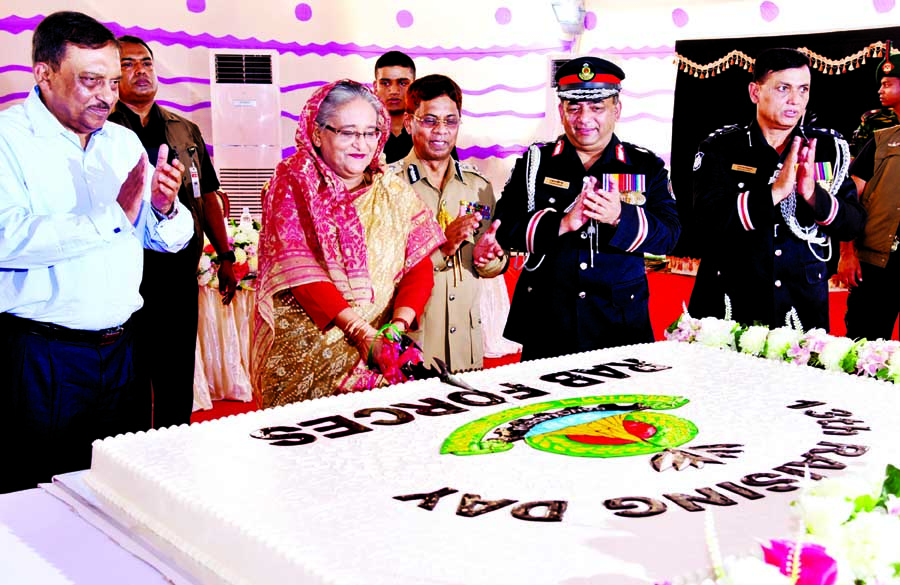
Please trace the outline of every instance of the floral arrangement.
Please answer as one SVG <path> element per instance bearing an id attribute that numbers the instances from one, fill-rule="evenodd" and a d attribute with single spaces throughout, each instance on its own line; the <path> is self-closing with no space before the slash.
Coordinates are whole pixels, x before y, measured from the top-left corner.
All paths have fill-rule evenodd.
<path id="1" fill-rule="evenodd" d="M 258 268 L 257 248 L 259 240 L 260 224 L 245 211 L 238 223 L 230 218 L 226 220 L 226 230 L 229 244 L 233 247 L 235 258 L 233 266 L 239 289 L 253 289 L 253 281 L 256 277 Z M 217 276 L 218 268 L 216 251 L 208 239 L 204 237 L 204 246 L 197 273 L 198 281 L 201 286 L 208 286 L 218 289 L 218 280 Z"/>
<path id="2" fill-rule="evenodd" d="M 774 540 L 761 547 L 762 557 L 750 556 L 721 560 L 710 514 L 707 515 L 707 543 L 713 565 L 711 578 L 702 581 L 700 585 L 884 585 L 900 583 L 900 469 L 888 464 L 884 475 L 874 480 L 864 475 L 857 475 L 825 479 L 813 485 L 807 485 L 795 505 L 800 519 L 801 535 L 795 540 Z M 658 585 L 672 585 L 668 581 Z"/>
<path id="3" fill-rule="evenodd" d="M 690 316 L 686 310 L 665 332 L 666 339 L 728 349 L 752 355 L 799 365 L 805 365 L 833 371 L 838 371 L 900 383 L 900 342 L 891 340 L 856 340 L 828 335 L 823 329 L 814 329 L 804 332 L 794 311 L 787 316 L 785 326 L 773 329 L 760 325 L 741 325 L 730 319 L 730 307 L 726 299 L 726 318 L 722 319 L 709 317 L 697 319 Z"/>

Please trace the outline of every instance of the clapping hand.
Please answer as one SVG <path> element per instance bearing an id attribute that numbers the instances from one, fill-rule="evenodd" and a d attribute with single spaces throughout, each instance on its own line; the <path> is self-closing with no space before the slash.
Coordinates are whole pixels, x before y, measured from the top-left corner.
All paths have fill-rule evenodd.
<path id="1" fill-rule="evenodd" d="M 125 180 L 121 186 L 117 198 L 117 202 L 133 226 L 137 220 L 143 199 L 143 193 L 145 181 L 145 166 L 147 163 L 147 155 L 143 152 L 136 164 L 128 174 Z"/>
<path id="2" fill-rule="evenodd" d="M 500 220 L 495 220 L 490 227 L 479 239 L 475 246 L 473 253 L 474 266 L 483 267 L 496 258 L 502 257 L 504 253 L 503 249 L 497 241 L 496 234 L 501 222 Z"/>
<path id="3" fill-rule="evenodd" d="M 480 213 L 470 214 L 466 214 L 466 206 L 460 206 L 458 217 L 445 227 L 445 233 L 446 241 L 440 248 L 443 255 L 449 257 L 456 253 L 464 242 L 472 239 L 474 233 L 478 228 L 481 217 Z"/>
<path id="4" fill-rule="evenodd" d="M 799 136 L 795 136 L 790 146 L 790 149 L 777 178 L 772 187 L 772 194 L 773 204 L 778 204 L 796 190 L 810 205 L 814 205 L 815 187 L 815 169 L 816 139 L 806 140 Z"/>
<path id="5" fill-rule="evenodd" d="M 816 146 L 816 139 L 811 139 L 803 143 L 799 148 L 797 174 L 797 193 L 801 195 L 811 206 L 814 202 L 816 180 L 815 182 L 816 170 L 815 166 Z"/>

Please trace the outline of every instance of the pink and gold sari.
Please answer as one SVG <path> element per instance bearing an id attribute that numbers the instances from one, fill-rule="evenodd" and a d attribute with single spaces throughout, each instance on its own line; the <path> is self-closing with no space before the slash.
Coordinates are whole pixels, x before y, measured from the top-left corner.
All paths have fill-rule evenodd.
<path id="1" fill-rule="evenodd" d="M 368 370 L 338 327 L 321 332 L 290 292 L 292 287 L 319 282 L 332 282 L 356 312 L 376 328 L 390 321 L 397 284 L 412 267 L 428 256 L 443 240 L 443 235 L 422 202 L 404 181 L 379 167 L 379 157 L 387 137 L 389 117 L 382 106 L 378 121 L 382 134 L 366 176 L 371 178 L 371 187 L 351 193 L 315 151 L 311 139 L 319 107 L 336 82 L 319 89 L 303 108 L 295 137 L 298 151 L 280 162 L 267 189 L 263 193 L 263 215 L 259 246 L 259 271 L 251 348 L 251 379 L 258 404 L 266 407 L 373 387 L 383 383 L 379 375 Z"/>

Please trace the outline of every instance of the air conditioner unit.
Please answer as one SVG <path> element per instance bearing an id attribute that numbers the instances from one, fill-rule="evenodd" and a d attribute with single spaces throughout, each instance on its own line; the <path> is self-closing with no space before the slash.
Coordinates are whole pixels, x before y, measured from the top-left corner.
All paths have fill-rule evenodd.
<path id="1" fill-rule="evenodd" d="M 214 162 L 222 188 L 230 197 L 232 217 L 238 218 L 245 206 L 257 218 L 261 216 L 261 189 L 274 172 L 274 168 L 281 159 L 281 107 L 277 52 L 262 50 L 250 52 L 242 50 L 217 49 L 210 52 L 211 103 L 213 150 Z"/>

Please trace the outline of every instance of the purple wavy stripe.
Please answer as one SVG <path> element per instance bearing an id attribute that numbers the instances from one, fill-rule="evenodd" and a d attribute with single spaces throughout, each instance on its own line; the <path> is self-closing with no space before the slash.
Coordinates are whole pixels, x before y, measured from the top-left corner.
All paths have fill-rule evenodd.
<path id="1" fill-rule="evenodd" d="M 157 103 L 165 107 L 179 110 L 185 112 L 193 112 L 202 109 L 206 109 L 211 107 L 211 101 L 200 102 L 190 105 L 185 105 L 174 102 L 163 100 L 157 100 Z"/>
<path id="2" fill-rule="evenodd" d="M 659 95 L 674 95 L 674 89 L 658 89 L 645 92 L 634 92 L 626 90 L 622 92 L 626 97 L 643 98 Z"/>
<path id="3" fill-rule="evenodd" d="M 674 46 L 645 47 L 638 48 L 627 47 L 615 48 L 595 48 L 583 54 L 606 54 L 615 55 L 626 59 L 633 58 L 642 58 L 665 57 L 673 56 L 675 52 Z"/>
<path id="4" fill-rule="evenodd" d="M 521 113 L 509 110 L 490 112 L 484 112 L 478 113 L 469 111 L 464 109 L 462 112 L 463 115 L 473 118 L 498 117 L 503 116 L 508 116 L 526 119 L 540 119 L 546 117 L 546 112 L 530 113 Z"/>
<path id="5" fill-rule="evenodd" d="M 25 18 L 13 15 L 2 19 L 0 19 L 0 30 L 14 34 L 19 34 L 26 31 L 32 31 L 44 17 L 44 15 L 39 15 L 29 18 Z"/>
<path id="6" fill-rule="evenodd" d="M 319 87 L 324 85 L 329 82 L 323 81 L 312 81 L 308 82 L 302 83 L 286 86 L 280 88 L 281 93 L 287 93 L 303 89 L 314 87 Z"/>
<path id="7" fill-rule="evenodd" d="M 519 156 L 528 149 L 528 146 L 518 145 L 502 146 L 504 145 L 492 145 L 487 147 L 477 146 L 458 148 L 457 151 L 460 159 L 473 158 L 479 159 L 494 158 L 505 158 L 513 156 Z"/>
<path id="8" fill-rule="evenodd" d="M 165 45 L 180 44 L 188 48 L 200 47 L 213 49 L 220 48 L 268 49 L 284 53 L 291 53 L 299 55 L 315 54 L 322 56 L 332 54 L 343 56 L 354 55 L 368 57 L 377 57 L 389 50 L 401 50 L 413 57 L 447 58 L 452 60 L 468 58 L 476 60 L 488 57 L 568 52 L 573 41 L 561 40 L 559 45 L 551 46 L 493 46 L 485 48 L 464 49 L 459 47 L 448 48 L 404 47 L 398 46 L 384 47 L 332 42 L 321 44 L 315 43 L 305 44 L 274 41 L 263 41 L 253 37 L 243 39 L 230 35 L 218 37 L 207 33 L 197 34 L 139 27 L 124 27 L 114 22 L 105 22 L 115 35 L 130 34 L 138 36 L 147 41 L 155 41 Z M 24 18 L 14 15 L 0 19 L 0 31 L 16 34 L 33 30 L 45 15 Z"/>
<path id="9" fill-rule="evenodd" d="M 518 145 L 505 146 L 499 145 L 492 145 L 487 147 L 475 146 L 456 149 L 461 160 L 471 158 L 479 159 L 496 158 L 506 158 L 515 156 L 519 156 L 527 150 L 528 146 Z M 296 152 L 296 147 L 287 147 L 282 150 L 282 157 L 286 158 Z M 670 165 L 671 153 L 658 154 L 669 167 Z M 208 147 L 212 157 L 212 152 L 211 147 Z"/>
<path id="10" fill-rule="evenodd" d="M 192 77 L 164 77 L 158 76 L 158 80 L 159 82 L 167 85 L 183 83 L 193 83 L 197 84 L 210 85 L 210 79 L 206 78 Z"/>
<path id="11" fill-rule="evenodd" d="M 15 93 L 11 93 L 0 96 L 0 104 L 16 100 L 25 100 L 28 96 L 29 92 L 19 92 Z"/>
<path id="12" fill-rule="evenodd" d="M 647 119 L 662 123 L 666 123 L 671 124 L 673 119 L 669 116 L 668 118 L 646 113 L 641 113 L 636 115 L 625 117 L 623 117 L 618 121 L 622 123 L 627 122 L 632 122 L 644 119 Z"/>
<path id="13" fill-rule="evenodd" d="M 516 93 L 525 93 L 542 90 L 546 89 L 546 85 L 542 83 L 534 86 L 522 87 L 514 87 L 501 84 L 495 85 L 479 90 L 467 90 L 463 89 L 463 94 L 468 95 L 484 95 L 496 91 L 506 91 Z"/>
<path id="14" fill-rule="evenodd" d="M 13 65 L 0 66 L 0 74 L 8 72 L 16 71 L 27 72 L 32 72 L 32 68 L 29 66 L 21 65 L 17 65 L 13 64 Z"/>
<path id="15" fill-rule="evenodd" d="M 498 117 L 503 116 L 508 116 L 526 119 L 538 119 L 546 117 L 546 112 L 530 113 L 521 113 L 509 110 L 490 112 L 484 112 L 478 113 L 469 111 L 464 109 L 462 112 L 463 115 L 473 118 Z"/>
<path id="16" fill-rule="evenodd" d="M 507 111 L 476 113 L 464 110 L 463 111 L 463 115 L 473 118 L 509 116 L 527 119 L 538 119 L 546 117 L 545 113 L 524 114 L 507 110 Z M 299 121 L 299 115 L 294 114 L 287 111 L 282 111 L 281 116 L 295 121 Z"/>
<path id="17" fill-rule="evenodd" d="M 457 149 L 460 159 L 472 158 L 483 159 L 494 157 L 495 158 L 506 158 L 512 156 L 518 156 L 527 150 L 527 146 L 515 145 L 509 146 L 493 145 L 488 147 L 475 146 Z M 285 158 L 291 155 L 296 151 L 296 147 L 293 146 L 282 149 L 282 157 Z"/>

